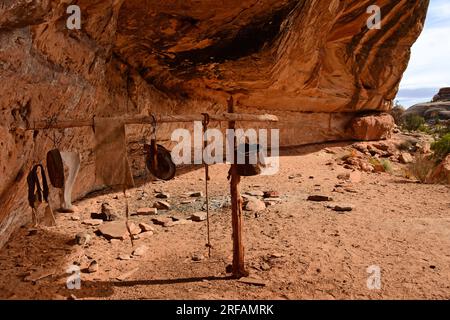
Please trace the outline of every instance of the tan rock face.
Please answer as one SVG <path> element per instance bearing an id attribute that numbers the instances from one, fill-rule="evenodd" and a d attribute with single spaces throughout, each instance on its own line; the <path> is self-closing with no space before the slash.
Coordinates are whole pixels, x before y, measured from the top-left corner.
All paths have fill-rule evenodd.
<path id="1" fill-rule="evenodd" d="M 365 24 L 370 15 L 365 11 L 375 1 L 363 0 L 238 0 L 221 1 L 91 0 L 77 0 L 82 16 L 82 30 L 67 30 L 67 0 L 5 0 L 0 7 L 0 168 L 0 246 L 13 229 L 29 220 L 30 215 L 26 203 L 26 175 L 31 165 L 44 159 L 46 153 L 53 145 L 53 131 L 12 131 L 15 123 L 24 123 L 56 116 L 62 119 L 88 119 L 95 115 L 100 116 L 155 113 L 179 113 L 222 112 L 226 110 L 225 100 L 233 93 L 238 111 L 250 113 L 272 113 L 279 116 L 281 145 L 292 145 L 353 138 L 347 127 L 357 111 L 388 111 L 409 58 L 410 49 L 423 27 L 428 1 L 403 1 L 377 0 L 382 12 L 382 30 L 369 30 Z M 80 174 L 74 189 L 74 198 L 94 189 L 93 131 L 89 127 L 54 131 L 62 151 L 79 151 L 82 159 Z M 136 150 L 148 127 L 133 126 L 127 129 L 131 150 Z M 177 124 L 159 126 L 158 137 L 166 140 Z M 132 157 L 133 172 L 143 171 L 142 158 Z M 53 189 L 52 199 L 58 198 Z"/>

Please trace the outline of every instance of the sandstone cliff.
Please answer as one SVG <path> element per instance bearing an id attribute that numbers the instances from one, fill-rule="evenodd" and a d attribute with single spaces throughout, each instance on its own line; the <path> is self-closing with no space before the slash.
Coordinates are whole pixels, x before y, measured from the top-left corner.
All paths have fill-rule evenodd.
<path id="1" fill-rule="evenodd" d="M 0 185 L 0 246 L 14 228 L 30 219 L 26 203 L 26 174 L 33 162 L 42 160 L 53 142 L 45 135 L 53 136 L 53 132 L 12 130 L 13 121 L 30 121 L 55 116 L 68 119 L 85 119 L 97 115 L 107 116 L 128 114 L 214 112 L 225 111 L 225 99 L 233 93 L 239 110 L 247 113 L 270 112 L 280 116 L 281 144 L 289 145 L 354 138 L 348 127 L 360 111 L 388 111 L 409 58 L 410 49 L 423 27 L 428 1 L 354 0 L 203 0 L 199 1 L 113 0 L 78 0 L 82 15 L 82 30 L 68 30 L 66 26 L 68 0 L 3 0 L 0 4 Z M 55 133 L 63 150 L 78 150 L 82 155 L 82 168 L 75 192 L 79 195 L 93 189 L 92 129 L 88 128 L 74 128 Z M 382 10 L 382 30 L 369 30 L 366 26 L 368 5 L 378 4 Z M 141 139 L 146 127 L 129 127 L 130 149 Z M 172 129 L 179 125 L 162 125 L 158 133 L 160 138 L 167 139 Z"/>

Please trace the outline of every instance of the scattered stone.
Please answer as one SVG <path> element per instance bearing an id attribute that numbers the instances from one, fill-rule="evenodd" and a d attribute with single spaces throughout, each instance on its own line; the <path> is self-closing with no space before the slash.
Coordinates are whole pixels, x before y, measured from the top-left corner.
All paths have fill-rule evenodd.
<path id="1" fill-rule="evenodd" d="M 162 192 L 160 194 L 159 192 L 156 196 L 156 198 L 161 199 L 166 199 L 170 198 L 170 194 Z"/>
<path id="2" fill-rule="evenodd" d="M 153 208 L 155 208 L 161 210 L 169 210 L 171 209 L 171 205 L 168 202 L 164 201 L 158 201 L 154 203 Z"/>
<path id="3" fill-rule="evenodd" d="M 320 202 L 333 201 L 333 198 L 328 196 L 322 195 L 311 195 L 306 199 L 309 201 Z"/>
<path id="4" fill-rule="evenodd" d="M 351 193 L 357 193 L 359 192 L 355 189 L 350 187 L 348 187 L 344 188 L 345 191 Z"/>
<path id="5" fill-rule="evenodd" d="M 78 221 L 81 220 L 80 216 L 76 215 L 72 215 L 70 218 L 70 220 L 74 221 Z"/>
<path id="6" fill-rule="evenodd" d="M 260 269 L 263 271 L 267 271 L 271 269 L 271 266 L 267 263 L 265 262 L 261 262 L 260 265 Z"/>
<path id="7" fill-rule="evenodd" d="M 137 235 L 141 233 L 141 228 L 139 227 L 135 224 L 131 222 L 129 222 L 129 226 L 130 232 L 133 236 Z"/>
<path id="8" fill-rule="evenodd" d="M 412 163 L 414 160 L 411 154 L 406 152 L 404 152 L 399 155 L 399 161 L 404 164 Z"/>
<path id="9" fill-rule="evenodd" d="M 81 233 L 76 234 L 75 239 L 76 243 L 83 246 L 89 244 L 92 238 L 92 237 L 90 234 L 83 232 Z"/>
<path id="10" fill-rule="evenodd" d="M 295 175 L 291 175 L 287 178 L 291 180 L 295 179 Z"/>
<path id="11" fill-rule="evenodd" d="M 180 203 L 182 204 L 191 204 L 195 202 L 195 200 L 185 200 Z"/>
<path id="12" fill-rule="evenodd" d="M 264 198 L 278 198 L 280 197 L 280 193 L 277 191 L 265 191 L 263 195 Z"/>
<path id="13" fill-rule="evenodd" d="M 238 282 L 239 282 L 251 285 L 258 286 L 262 286 L 260 287 L 266 286 L 266 282 L 263 280 L 246 277 L 244 277 L 238 280 Z"/>
<path id="14" fill-rule="evenodd" d="M 353 210 L 354 208 L 354 206 L 350 204 L 337 204 L 335 205 L 331 205 L 330 208 L 331 208 L 335 211 L 340 212 L 348 212 Z"/>
<path id="15" fill-rule="evenodd" d="M 101 219 L 87 219 L 82 222 L 82 224 L 83 224 L 91 226 L 97 226 L 101 225 L 104 221 Z"/>
<path id="16" fill-rule="evenodd" d="M 201 192 L 193 192 L 188 195 L 191 197 L 197 197 L 195 198 L 199 197 L 203 197 L 203 193 Z"/>
<path id="17" fill-rule="evenodd" d="M 198 262 L 204 260 L 204 258 L 205 258 L 203 254 L 199 253 L 195 253 L 192 255 L 192 259 L 194 262 Z"/>
<path id="18" fill-rule="evenodd" d="M 116 221 L 114 222 L 109 222 L 104 224 L 100 226 L 98 230 L 105 238 L 110 239 L 118 239 L 123 240 L 127 238 L 128 236 L 128 231 L 126 225 L 126 223 L 122 221 Z"/>
<path id="19" fill-rule="evenodd" d="M 245 205 L 244 210 L 249 211 L 257 212 L 262 211 L 266 209 L 266 203 L 258 199 L 250 199 Z"/>
<path id="20" fill-rule="evenodd" d="M 89 265 L 87 269 L 85 270 L 89 273 L 94 273 L 98 271 L 99 270 L 99 266 L 97 261 L 96 260 L 92 260 Z"/>
<path id="21" fill-rule="evenodd" d="M 262 197 L 264 196 L 264 192 L 263 191 L 255 190 L 257 191 L 252 191 L 246 192 L 246 194 L 251 196 L 258 197 Z"/>
<path id="22" fill-rule="evenodd" d="M 151 232 L 155 231 L 154 227 L 146 223 L 139 223 L 139 227 L 141 228 L 142 232 L 148 232 L 153 231 Z"/>
<path id="23" fill-rule="evenodd" d="M 173 221 L 171 218 L 165 217 L 157 217 L 152 219 L 153 223 L 157 225 L 166 226 L 171 225 L 169 224 L 174 222 Z"/>
<path id="24" fill-rule="evenodd" d="M 207 218 L 207 213 L 205 212 L 196 212 L 198 213 L 194 213 L 191 217 L 191 220 L 197 222 L 205 221 Z"/>
<path id="25" fill-rule="evenodd" d="M 35 282 L 37 281 L 51 276 L 54 275 L 54 270 L 42 269 L 43 270 L 36 271 L 24 278 L 25 281 Z"/>
<path id="26" fill-rule="evenodd" d="M 74 294 L 70 294 L 70 296 L 66 299 L 69 300 L 77 300 L 78 299 Z"/>
<path id="27" fill-rule="evenodd" d="M 152 208 L 144 207 L 146 208 L 141 208 L 137 210 L 136 215 L 141 215 L 145 216 L 150 215 L 156 215 L 158 209 L 156 208 Z"/>
<path id="28" fill-rule="evenodd" d="M 131 276 L 140 269 L 138 268 L 136 268 L 132 270 L 117 277 L 116 279 L 120 281 L 124 281 L 125 280 Z"/>
<path id="29" fill-rule="evenodd" d="M 124 254 L 122 254 L 118 256 L 118 259 L 124 261 L 130 260 L 132 259 L 130 255 Z"/>
<path id="30" fill-rule="evenodd" d="M 142 246 L 138 246 L 133 252 L 132 255 L 135 256 L 142 256 L 148 251 L 148 247 L 144 245 L 140 245 Z"/>
<path id="31" fill-rule="evenodd" d="M 272 258 L 281 258 L 285 256 L 281 253 L 277 252 L 273 253 L 269 256 Z"/>

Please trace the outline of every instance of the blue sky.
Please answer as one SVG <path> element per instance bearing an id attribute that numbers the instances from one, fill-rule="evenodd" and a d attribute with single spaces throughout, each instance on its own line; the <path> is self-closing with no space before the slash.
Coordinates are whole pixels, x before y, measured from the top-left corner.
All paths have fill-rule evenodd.
<path id="1" fill-rule="evenodd" d="M 396 100 L 407 108 L 416 103 L 430 101 L 440 87 L 450 87 L 450 0 L 431 0 L 426 22 L 425 27 L 417 42 L 413 45 L 411 59 L 408 68 L 403 77 Z"/>

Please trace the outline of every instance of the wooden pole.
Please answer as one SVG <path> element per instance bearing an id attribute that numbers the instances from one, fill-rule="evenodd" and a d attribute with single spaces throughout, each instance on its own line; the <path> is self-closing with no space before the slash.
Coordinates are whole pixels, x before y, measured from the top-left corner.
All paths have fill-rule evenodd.
<path id="1" fill-rule="evenodd" d="M 77 127 L 93 127 L 95 123 L 94 117 L 93 119 L 83 120 L 58 120 L 54 121 L 49 125 L 48 121 L 34 121 L 29 124 L 26 129 L 29 130 L 52 129 L 59 129 Z M 265 122 L 278 122 L 278 117 L 268 114 L 257 115 L 253 114 L 218 113 L 220 114 L 213 114 L 209 115 L 211 121 L 242 121 Z M 204 120 L 203 115 L 155 115 L 155 119 L 159 123 L 187 122 L 202 121 Z M 136 117 L 111 117 L 111 122 L 118 121 L 116 120 L 124 121 L 125 124 L 151 124 L 154 119 L 150 116 L 140 116 Z"/>
<path id="2" fill-rule="evenodd" d="M 240 181 L 241 177 L 238 175 L 237 168 L 237 152 L 235 148 L 234 153 L 234 161 L 232 162 L 230 171 L 231 175 L 230 190 L 231 195 L 232 217 L 232 226 L 233 248 L 233 253 L 232 276 L 235 278 L 247 277 L 249 273 L 245 270 L 244 255 L 242 224 L 242 198 L 240 194 Z M 228 113 L 234 113 L 234 104 L 233 97 L 230 97 L 228 101 Z M 229 121 L 229 129 L 235 130 L 236 126 L 235 121 Z M 234 137 L 234 146 L 236 146 L 236 137 Z"/>

